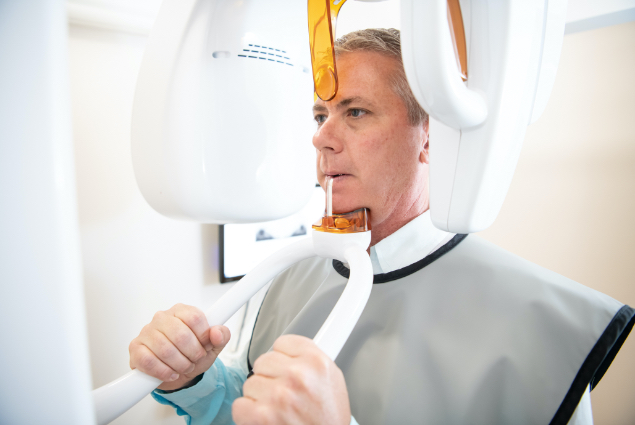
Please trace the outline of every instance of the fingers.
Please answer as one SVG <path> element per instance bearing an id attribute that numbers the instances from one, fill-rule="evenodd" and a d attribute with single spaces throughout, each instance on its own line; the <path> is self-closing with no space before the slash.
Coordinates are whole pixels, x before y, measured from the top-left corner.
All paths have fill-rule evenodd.
<path id="1" fill-rule="evenodd" d="M 275 424 L 275 417 L 271 411 L 264 405 L 258 405 L 254 400 L 244 397 L 236 399 L 232 405 L 232 417 L 236 425 L 252 425 Z"/>
<path id="2" fill-rule="evenodd" d="M 204 313 L 198 308 L 181 304 L 177 304 L 165 313 L 171 313 L 190 329 L 207 352 L 212 349 L 209 339 L 209 333 L 208 331 L 210 327 Z"/>
<path id="3" fill-rule="evenodd" d="M 179 376 L 174 370 L 158 359 L 154 353 L 150 349 L 143 345 L 138 344 L 133 348 L 134 341 L 132 342 L 130 352 L 130 365 L 132 369 L 137 369 L 164 382 L 170 382 L 179 378 Z"/>
<path id="4" fill-rule="evenodd" d="M 151 345 L 145 344 L 163 361 L 169 364 L 166 358 L 162 357 L 161 353 L 165 350 L 167 355 L 173 356 L 174 352 L 162 346 L 165 341 L 157 337 L 153 332 L 158 332 L 164 335 L 175 348 L 192 363 L 194 363 L 204 357 L 207 352 L 203 347 L 194 332 L 178 318 L 164 312 L 158 312 L 152 322 L 152 328 L 148 337 L 151 338 Z M 160 344 L 159 352 L 155 351 L 154 343 Z"/>
<path id="5" fill-rule="evenodd" d="M 325 374 L 330 368 L 333 361 L 310 339 L 303 336 L 295 335 L 283 335 L 274 342 L 273 350 L 293 358 L 302 358 L 304 363 L 318 374 Z"/>
<path id="6" fill-rule="evenodd" d="M 262 355 L 254 362 L 253 369 L 254 374 L 271 378 L 274 378 L 282 376 L 286 373 L 289 365 L 290 357 L 280 352 L 272 351 Z"/>
<path id="7" fill-rule="evenodd" d="M 243 396 L 251 399 L 255 401 L 268 399 L 269 393 L 270 393 L 269 389 L 273 387 L 273 382 L 272 378 L 263 377 L 263 376 L 254 375 L 245 381 L 243 388 Z"/>
<path id="8" fill-rule="evenodd" d="M 291 357 L 297 357 L 316 350 L 322 352 L 311 339 L 297 335 L 284 335 L 275 340 L 273 347 L 273 350 L 283 353 Z"/>
<path id="9" fill-rule="evenodd" d="M 130 364 L 132 368 L 136 368 L 165 382 L 172 382 L 161 387 L 163 389 L 177 388 L 198 374 L 205 372 L 214 362 L 218 354 L 225 346 L 230 338 L 229 329 L 223 326 L 217 326 L 210 328 L 203 312 L 197 308 L 181 304 L 177 304 L 167 311 L 161 311 L 156 313 L 151 323 L 145 326 L 138 337 L 130 343 Z M 174 378 L 175 374 L 181 377 Z"/>
<path id="10" fill-rule="evenodd" d="M 261 356 L 254 363 L 254 375 L 247 380 L 243 386 L 243 397 L 236 400 L 232 408 L 233 419 L 237 425 L 253 425 L 314 423 L 345 424 L 350 423 L 350 409 L 344 376 L 341 371 L 310 339 L 294 335 L 287 335 L 277 339 L 272 351 Z"/>
<path id="11" fill-rule="evenodd" d="M 142 336 L 137 339 L 137 343 L 149 349 L 159 361 L 167 365 L 176 373 L 182 374 L 191 372 L 194 368 L 194 363 L 184 355 L 167 336 L 155 329 L 150 329 L 143 332 Z"/>
<path id="12" fill-rule="evenodd" d="M 208 333 L 211 349 L 217 355 L 219 354 L 229 341 L 231 336 L 230 330 L 224 326 L 218 325 L 210 328 Z"/>
<path id="13" fill-rule="evenodd" d="M 270 404 L 257 402 L 250 398 L 246 397 L 242 397 L 235 400 L 232 406 L 232 417 L 236 425 L 276 425 L 296 423 L 301 423 L 303 422 L 296 420 L 295 414 L 291 416 L 291 421 L 283 419 L 285 414 Z"/>
<path id="14" fill-rule="evenodd" d="M 194 369 L 196 361 L 203 357 L 183 354 L 187 351 L 183 347 L 182 341 L 178 341 L 179 337 L 168 336 L 156 330 L 152 336 L 152 345 L 148 347 L 159 359 L 178 373 L 182 374 L 189 373 Z M 204 352 L 203 356 L 207 353 L 199 345 L 197 353 Z"/>

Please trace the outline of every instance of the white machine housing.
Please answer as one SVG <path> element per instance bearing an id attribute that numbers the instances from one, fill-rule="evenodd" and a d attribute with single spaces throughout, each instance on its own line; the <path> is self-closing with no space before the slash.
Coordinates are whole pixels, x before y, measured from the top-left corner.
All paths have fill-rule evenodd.
<path id="1" fill-rule="evenodd" d="M 230 223 L 265 221 L 288 216 L 308 202 L 314 181 L 314 151 L 309 141 L 315 129 L 310 114 L 313 90 L 308 42 L 306 1 L 209 0 L 164 1 L 150 38 L 139 76 L 133 112 L 132 139 L 133 164 L 140 189 L 151 206 L 167 216 L 205 222 Z M 527 126 L 539 117 L 546 105 L 555 78 L 564 32 L 566 0 L 460 0 L 468 52 L 468 81 L 463 83 L 457 67 L 448 24 L 446 0 L 405 0 L 401 1 L 402 53 L 407 78 L 419 103 L 430 115 L 430 198 L 432 220 L 438 228 L 458 234 L 482 231 L 494 222 L 508 190 L 516 166 Z"/>
<path id="2" fill-rule="evenodd" d="M 275 0 L 219 0 L 213 1 L 180 0 L 163 2 L 148 42 L 137 82 L 132 121 L 132 157 L 137 181 L 143 195 L 151 206 L 164 215 L 204 222 L 226 223 L 267 221 L 291 215 L 302 208 L 309 200 L 315 183 L 315 152 L 310 140 L 315 128 L 311 113 L 313 90 L 308 43 L 306 2 Z"/>
<path id="3" fill-rule="evenodd" d="M 457 65 L 448 24 L 446 0 L 401 0 L 402 54 L 407 77 L 416 99 L 430 115 L 430 206 L 433 223 L 438 228 L 455 233 L 470 233 L 483 230 L 493 223 L 504 201 L 517 163 L 527 126 L 538 118 L 545 108 L 555 79 L 564 33 L 566 0 L 460 0 L 468 52 L 468 78 L 466 84 L 462 81 Z"/>

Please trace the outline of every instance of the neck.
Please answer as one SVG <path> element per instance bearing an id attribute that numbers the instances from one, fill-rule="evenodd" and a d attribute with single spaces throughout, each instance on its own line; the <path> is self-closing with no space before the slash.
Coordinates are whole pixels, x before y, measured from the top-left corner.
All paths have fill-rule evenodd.
<path id="1" fill-rule="evenodd" d="M 426 190 L 420 196 L 410 202 L 406 202 L 402 208 L 396 208 L 384 219 L 377 223 L 373 223 L 372 211 L 370 212 L 372 228 L 371 231 L 371 241 L 370 246 L 374 246 L 382 240 L 392 234 L 412 220 L 425 212 L 429 209 L 429 199 Z"/>

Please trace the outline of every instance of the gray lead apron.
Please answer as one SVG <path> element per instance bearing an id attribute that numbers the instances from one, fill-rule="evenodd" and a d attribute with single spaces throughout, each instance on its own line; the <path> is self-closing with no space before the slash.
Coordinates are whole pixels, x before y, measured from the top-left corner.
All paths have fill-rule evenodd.
<path id="1" fill-rule="evenodd" d="M 607 296 L 529 262 L 475 236 L 457 235 L 443 247 L 427 257 L 400 270 L 375 276 L 373 290 L 364 312 L 336 361 L 345 376 L 353 415 L 361 425 L 388 424 L 567 424 L 588 384 L 594 387 L 607 369 L 635 322 L 635 310 Z M 254 329 L 248 357 L 249 368 L 258 357 L 269 350 L 276 338 L 283 334 L 297 334 L 313 338 L 338 299 L 347 281 L 348 269 L 338 261 L 313 258 L 296 264 L 274 280 L 262 304 Z"/>

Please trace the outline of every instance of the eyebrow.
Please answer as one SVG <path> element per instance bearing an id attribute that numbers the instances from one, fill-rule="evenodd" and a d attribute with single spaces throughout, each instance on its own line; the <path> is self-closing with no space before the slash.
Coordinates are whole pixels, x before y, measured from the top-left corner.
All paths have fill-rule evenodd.
<path id="1" fill-rule="evenodd" d="M 349 106 L 350 104 L 358 102 L 365 104 L 372 107 L 373 105 L 372 103 L 358 96 L 353 97 L 344 99 L 336 105 L 336 110 L 340 110 L 345 108 Z M 325 106 L 318 104 L 313 104 L 313 113 L 320 112 L 325 112 L 328 110 Z"/>

